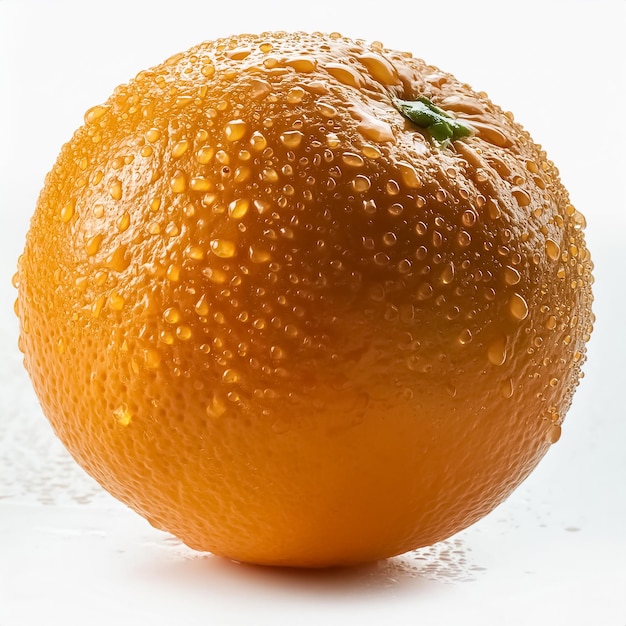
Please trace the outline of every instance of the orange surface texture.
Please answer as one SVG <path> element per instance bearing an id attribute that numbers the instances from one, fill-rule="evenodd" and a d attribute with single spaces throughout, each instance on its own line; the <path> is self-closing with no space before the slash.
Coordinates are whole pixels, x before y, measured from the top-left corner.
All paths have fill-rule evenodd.
<path id="1" fill-rule="evenodd" d="M 490 512 L 529 474 L 557 438 L 578 381 L 592 324 L 591 261 L 583 239 L 584 218 L 572 206 L 554 165 L 517 123 L 482 94 L 411 55 L 338 35 L 267 33 L 206 42 L 138 75 L 85 115 L 85 123 L 64 146 L 40 196 L 16 276 L 21 350 L 46 416 L 71 454 L 102 486 L 157 526 L 178 536 L 191 547 L 247 562 L 315 567 L 356 563 L 394 555 L 447 538 Z M 470 136 L 442 142 L 400 113 L 396 100 L 415 101 L 421 96 L 472 129 Z"/>

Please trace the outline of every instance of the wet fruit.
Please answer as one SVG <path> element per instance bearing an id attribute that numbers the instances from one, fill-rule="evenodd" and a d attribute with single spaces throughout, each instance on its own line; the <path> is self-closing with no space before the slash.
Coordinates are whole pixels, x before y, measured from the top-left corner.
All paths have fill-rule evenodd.
<path id="1" fill-rule="evenodd" d="M 442 540 L 486 515 L 526 477 L 557 438 L 578 380 L 592 323 L 591 262 L 583 237 L 584 218 L 572 207 L 553 164 L 512 117 L 453 77 L 406 54 L 336 35 L 269 33 L 206 42 L 139 75 L 85 115 L 85 124 L 63 148 L 41 194 L 18 269 L 21 348 L 44 412 L 74 458 L 114 496 L 194 548 L 254 563 L 305 566 L 347 564 L 382 558 Z"/>

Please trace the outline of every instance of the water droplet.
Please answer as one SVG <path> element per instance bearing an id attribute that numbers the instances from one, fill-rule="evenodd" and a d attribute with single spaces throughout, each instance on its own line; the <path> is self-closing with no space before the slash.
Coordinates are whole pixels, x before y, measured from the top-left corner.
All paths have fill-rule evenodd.
<path id="1" fill-rule="evenodd" d="M 512 397 L 514 393 L 514 386 L 513 381 L 510 377 L 505 380 L 501 382 L 500 388 L 500 392 L 503 397 L 508 399 Z"/>
<path id="2" fill-rule="evenodd" d="M 405 186 L 411 189 L 420 188 L 422 184 L 414 167 L 407 163 L 401 162 L 397 164 L 400 175 L 402 181 Z"/>
<path id="3" fill-rule="evenodd" d="M 493 340 L 488 347 L 488 359 L 491 364 L 498 366 L 504 364 L 507 354 L 507 341 L 506 336 L 500 336 Z"/>
<path id="4" fill-rule="evenodd" d="M 175 105 L 176 107 L 181 108 L 186 106 L 193 102 L 194 98 L 193 96 L 188 95 L 184 95 L 176 98 Z"/>
<path id="5" fill-rule="evenodd" d="M 156 369 L 160 366 L 161 360 L 161 355 L 157 350 L 153 349 L 147 349 L 144 354 L 144 358 L 146 366 L 150 369 Z"/>
<path id="6" fill-rule="evenodd" d="M 214 183 L 211 179 L 199 176 L 191 178 L 189 187 L 192 191 L 203 192 L 208 192 L 213 190 Z"/>
<path id="7" fill-rule="evenodd" d="M 505 283 L 512 286 L 520 282 L 521 277 L 519 272 L 514 268 L 510 266 L 505 266 L 503 274 Z"/>
<path id="8" fill-rule="evenodd" d="M 346 85 L 358 88 L 362 85 L 362 76 L 354 69 L 347 65 L 339 63 L 327 63 L 324 67 L 325 70 L 340 82 Z"/>
<path id="9" fill-rule="evenodd" d="M 146 132 L 145 136 L 146 140 L 150 143 L 154 143 L 158 141 L 161 137 L 161 132 L 160 130 L 155 128 L 151 128 Z"/>
<path id="10" fill-rule="evenodd" d="M 224 370 L 222 377 L 222 381 L 229 384 L 233 384 L 239 382 L 241 378 L 239 373 L 237 370 L 229 368 Z"/>
<path id="11" fill-rule="evenodd" d="M 219 268 L 213 268 L 207 267 L 202 270 L 202 273 L 212 282 L 216 284 L 224 284 L 228 280 L 228 276 L 225 271 Z"/>
<path id="12" fill-rule="evenodd" d="M 169 307 L 163 312 L 163 317 L 166 322 L 170 324 L 175 324 L 181 320 L 181 314 L 179 310 L 173 307 Z"/>
<path id="13" fill-rule="evenodd" d="M 470 234 L 466 231 L 465 230 L 461 230 L 457 235 L 457 241 L 460 247 L 468 247 L 471 243 L 471 238 Z"/>
<path id="14" fill-rule="evenodd" d="M 369 144 L 363 145 L 361 150 L 364 156 L 370 159 L 377 159 L 382 157 L 382 153 L 380 149 L 373 145 Z"/>
<path id="15" fill-rule="evenodd" d="M 284 350 L 279 346 L 275 345 L 273 345 L 270 349 L 270 354 L 271 358 L 277 360 L 281 360 L 285 358 L 286 354 Z"/>
<path id="16" fill-rule="evenodd" d="M 263 318 L 258 318 L 254 320 L 252 324 L 255 329 L 259 330 L 263 330 L 266 326 L 266 320 Z"/>
<path id="17" fill-rule="evenodd" d="M 387 211 L 391 216 L 396 217 L 400 216 L 403 212 L 404 211 L 404 207 L 402 204 L 398 203 L 393 203 L 387 207 Z"/>
<path id="18" fill-rule="evenodd" d="M 228 207 L 228 212 L 230 217 L 236 219 L 240 219 L 245 216 L 249 208 L 250 202 L 247 198 L 241 198 L 231 201 Z"/>
<path id="19" fill-rule="evenodd" d="M 210 417 L 221 417 L 227 411 L 227 406 L 225 402 L 221 396 L 215 393 L 211 400 L 206 409 L 207 415 Z"/>
<path id="20" fill-rule="evenodd" d="M 410 260 L 406 259 L 401 259 L 397 264 L 397 269 L 399 273 L 405 275 L 410 273 L 412 269 L 412 264 Z"/>
<path id="21" fill-rule="evenodd" d="M 379 142 L 390 142 L 394 143 L 396 139 L 392 128 L 389 123 L 379 119 L 365 110 L 355 105 L 350 108 L 352 113 L 359 121 L 357 127 L 357 131 L 367 140 Z"/>
<path id="22" fill-rule="evenodd" d="M 531 201 L 531 197 L 527 192 L 522 189 L 518 188 L 514 188 L 511 193 L 516 200 L 520 207 L 525 207 L 530 205 Z"/>
<path id="23" fill-rule="evenodd" d="M 419 261 L 424 260 L 428 255 L 428 249 L 424 246 L 420 246 L 416 249 L 415 254 L 415 258 Z"/>
<path id="24" fill-rule="evenodd" d="M 235 169 L 234 181 L 238 183 L 247 181 L 251 175 L 251 171 L 249 167 L 244 166 L 240 166 Z M 240 157 L 241 159 L 241 154 Z"/>
<path id="25" fill-rule="evenodd" d="M 104 237 L 103 234 L 96 234 L 87 240 L 85 247 L 86 254 L 89 256 L 93 256 L 99 251 L 102 241 Z"/>
<path id="26" fill-rule="evenodd" d="M 285 61 L 285 65 L 289 66 L 293 68 L 300 73 L 310 73 L 316 71 L 317 67 L 317 60 L 306 56 L 299 56 L 301 57 L 290 58 Z"/>
<path id="27" fill-rule="evenodd" d="M 192 331 L 190 327 L 185 325 L 181 325 L 176 328 L 176 335 L 180 340 L 185 341 L 189 340 L 192 335 Z"/>
<path id="28" fill-rule="evenodd" d="M 400 188 L 397 182 L 393 180 L 388 180 L 385 186 L 385 190 L 388 195 L 394 196 L 398 194 L 400 190 Z"/>
<path id="29" fill-rule="evenodd" d="M 487 208 L 488 214 L 491 219 L 499 219 L 502 215 L 502 211 L 497 202 L 497 200 L 490 198 L 487 203 Z"/>
<path id="30" fill-rule="evenodd" d="M 428 228 L 426 224 L 420 221 L 416 223 L 415 227 L 415 231 L 418 235 L 423 236 L 428 232 Z"/>
<path id="31" fill-rule="evenodd" d="M 259 100 L 264 97 L 271 93 L 271 85 L 265 80 L 257 78 L 250 81 L 250 87 L 249 94 L 250 98 L 255 100 Z"/>
<path id="32" fill-rule="evenodd" d="M 369 297 L 374 301 L 378 302 L 382 302 L 385 297 L 385 291 L 384 287 L 380 284 L 374 284 L 369 288 L 368 293 Z"/>
<path id="33" fill-rule="evenodd" d="M 366 214 L 371 215 L 375 214 L 377 209 L 376 203 L 374 199 L 363 200 L 363 209 Z"/>
<path id="34" fill-rule="evenodd" d="M 249 141 L 251 148 L 255 151 L 260 151 L 264 150 L 267 146 L 267 141 L 263 134 L 258 131 L 254 131 Z"/>
<path id="35" fill-rule="evenodd" d="M 105 115 L 109 108 L 108 106 L 100 105 L 96 105 L 87 110 L 84 116 L 84 120 L 85 124 L 93 124 L 100 119 Z"/>
<path id="36" fill-rule="evenodd" d="M 126 245 L 120 245 L 106 258 L 105 267 L 117 272 L 122 272 L 128 267 L 130 260 L 127 255 L 126 249 Z"/>
<path id="37" fill-rule="evenodd" d="M 305 98 L 306 92 L 303 88 L 299 87 L 294 87 L 288 91 L 286 100 L 291 104 L 296 104 L 300 103 Z"/>
<path id="38" fill-rule="evenodd" d="M 440 277 L 441 282 L 445 285 L 452 283 L 454 279 L 455 275 L 455 267 L 452 262 L 448 262 L 444 267 Z"/>
<path id="39" fill-rule="evenodd" d="M 391 232 L 388 232 L 383 235 L 382 239 L 383 243 L 387 246 L 392 246 L 396 244 L 397 242 L 397 237 L 395 233 Z"/>
<path id="40" fill-rule="evenodd" d="M 391 322 L 396 322 L 399 318 L 399 311 L 398 307 L 390 303 L 386 303 L 384 314 L 383 316 L 386 321 Z"/>
<path id="41" fill-rule="evenodd" d="M 128 426 L 132 420 L 132 416 L 127 406 L 125 405 L 121 405 L 114 410 L 113 414 L 116 420 L 120 425 L 124 426 Z"/>
<path id="42" fill-rule="evenodd" d="M 127 230 L 130 225 L 130 216 L 127 210 L 123 212 L 119 217 L 115 223 L 118 230 L 122 233 Z"/>
<path id="43" fill-rule="evenodd" d="M 292 429 L 293 425 L 293 421 L 285 417 L 280 417 L 273 422 L 271 426 L 272 431 L 276 434 L 283 434 L 288 432 Z"/>
<path id="44" fill-rule="evenodd" d="M 352 182 L 352 187 L 354 191 L 358 193 L 362 193 L 369 190 L 371 186 L 371 183 L 369 178 L 363 175 L 357 175 Z"/>
<path id="45" fill-rule="evenodd" d="M 125 302 L 125 298 L 117 292 L 113 292 L 109 295 L 108 304 L 109 308 L 114 311 L 120 311 L 124 308 Z"/>
<path id="46" fill-rule="evenodd" d="M 228 122 L 225 126 L 224 132 L 227 140 L 231 142 L 239 140 L 243 138 L 247 130 L 247 126 L 245 122 L 241 119 L 236 119 Z"/>
<path id="47" fill-rule="evenodd" d="M 280 139 L 284 146 L 290 149 L 295 149 L 299 147 L 304 137 L 303 133 L 299 131 L 295 130 L 285 132 L 280 135 Z"/>
<path id="48" fill-rule="evenodd" d="M 262 180 L 265 182 L 274 182 L 278 181 L 279 176 L 275 169 L 271 168 L 265 168 L 262 172 Z"/>
<path id="49" fill-rule="evenodd" d="M 526 163 L 526 168 L 529 172 L 533 173 L 537 173 L 539 172 L 539 168 L 535 161 L 531 161 L 533 160 L 528 160 Z"/>
<path id="50" fill-rule="evenodd" d="M 153 197 L 150 201 L 149 205 L 150 209 L 152 212 L 156 212 L 160 209 L 161 205 L 161 198 L 157 197 Z"/>
<path id="51" fill-rule="evenodd" d="M 214 148 L 206 145 L 201 147 L 197 150 L 195 155 L 196 161 L 200 164 L 208 164 L 214 156 L 215 152 Z"/>
<path id="52" fill-rule="evenodd" d="M 194 307 L 195 312 L 200 316 L 203 317 L 207 316 L 209 312 L 209 305 L 207 301 L 206 296 L 203 294 L 195 304 Z"/>
<path id="53" fill-rule="evenodd" d="M 123 193 L 121 180 L 117 179 L 113 179 L 109 184 L 108 189 L 110 195 L 113 200 L 119 201 L 122 197 Z"/>
<path id="54" fill-rule="evenodd" d="M 161 330 L 159 334 L 159 338 L 161 342 L 165 343 L 167 345 L 173 345 L 175 340 L 175 338 L 174 334 L 169 331 L 165 330 Z"/>
<path id="55" fill-rule="evenodd" d="M 173 176 L 170 181 L 170 185 L 172 192 L 177 194 L 182 193 L 186 190 L 186 179 L 185 175 L 181 170 L 177 170 Z"/>
<path id="56" fill-rule="evenodd" d="M 100 287 L 104 285 L 106 283 L 108 276 L 108 272 L 105 270 L 98 270 L 95 275 L 95 282 L 96 286 Z"/>
<path id="57" fill-rule="evenodd" d="M 359 155 L 355 153 L 349 152 L 345 152 L 342 156 L 342 160 L 345 165 L 352 167 L 359 168 L 364 165 L 364 159 Z"/>
<path id="58" fill-rule="evenodd" d="M 389 263 L 390 259 L 388 255 L 382 252 L 378 252 L 373 257 L 374 261 L 377 265 L 382 266 L 386 265 Z"/>
<path id="59" fill-rule="evenodd" d="M 207 78 L 212 78 L 215 73 L 215 68 L 211 61 L 206 61 L 202 66 L 200 70 L 203 76 Z"/>
<path id="60" fill-rule="evenodd" d="M 253 263 L 266 263 L 271 260 L 271 256 L 270 252 L 257 246 L 250 246 L 249 251 L 249 256 Z"/>
<path id="61" fill-rule="evenodd" d="M 472 333 L 469 329 L 465 329 L 459 334 L 458 338 L 458 342 L 462 345 L 466 345 L 472 341 L 473 337 Z"/>
<path id="62" fill-rule="evenodd" d="M 462 215 L 461 220 L 464 226 L 468 227 L 472 227 L 476 223 L 477 219 L 476 213 L 472 210 L 466 210 Z"/>
<path id="63" fill-rule="evenodd" d="M 165 274 L 166 278 L 172 282 L 178 282 L 180 279 L 181 270 L 181 266 L 177 264 L 170 264 L 167 268 Z"/>
<path id="64" fill-rule="evenodd" d="M 229 258 L 233 257 L 236 253 L 236 247 L 235 243 L 229 240 L 225 239 L 215 239 L 210 242 L 210 247 L 212 252 L 217 256 L 221 258 Z"/>
<path id="65" fill-rule="evenodd" d="M 421 283 L 417 290 L 416 296 L 419 301 L 423 301 L 429 299 L 433 294 L 433 287 L 427 282 L 423 282 L 425 283 Z"/>
<path id="66" fill-rule="evenodd" d="M 528 305 L 526 301 L 520 294 L 514 293 L 511 298 L 509 302 L 509 309 L 512 316 L 516 319 L 520 321 L 524 320 L 528 316 L 529 310 Z"/>
<path id="67" fill-rule="evenodd" d="M 193 245 L 189 245 L 185 250 L 185 255 L 190 259 L 197 261 L 204 259 L 204 251 L 201 246 Z"/>
<path id="68" fill-rule="evenodd" d="M 286 324 L 284 328 L 284 331 L 287 336 L 293 339 L 294 338 L 298 337 L 300 333 L 300 331 L 297 326 L 296 326 L 292 324 Z"/>
<path id="69" fill-rule="evenodd" d="M 329 119 L 335 118 L 338 114 L 337 109 L 331 105 L 323 102 L 318 102 L 318 109 L 323 116 Z"/>
<path id="70" fill-rule="evenodd" d="M 559 440 L 561 436 L 562 430 L 561 426 L 558 424 L 551 424 L 546 432 L 545 441 L 550 444 L 555 444 Z"/>
<path id="71" fill-rule="evenodd" d="M 422 367 L 419 356 L 415 355 L 411 355 L 405 359 L 406 367 L 411 371 L 420 371 Z"/>
<path id="72" fill-rule="evenodd" d="M 546 247 L 546 253 L 549 259 L 553 261 L 557 261 L 561 256 L 561 252 L 559 244 L 553 240 L 547 237 L 545 245 Z"/>
<path id="73" fill-rule="evenodd" d="M 186 139 L 180 141 L 175 144 L 172 150 L 172 157 L 176 159 L 179 158 L 186 153 L 191 143 Z"/>
<path id="74" fill-rule="evenodd" d="M 374 53 L 366 53 L 358 56 L 359 61 L 363 63 L 372 77 L 379 82 L 388 85 L 393 85 L 398 83 L 399 81 L 398 75 L 393 65 L 381 56 Z"/>

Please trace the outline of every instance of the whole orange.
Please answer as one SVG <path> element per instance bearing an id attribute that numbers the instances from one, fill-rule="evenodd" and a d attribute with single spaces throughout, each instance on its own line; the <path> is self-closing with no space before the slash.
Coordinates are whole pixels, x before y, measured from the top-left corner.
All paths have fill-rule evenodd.
<path id="1" fill-rule="evenodd" d="M 302 566 L 349 564 L 390 556 L 442 540 L 486 515 L 520 484 L 556 440 L 579 378 L 592 323 L 591 262 L 583 237 L 584 219 L 571 205 L 554 165 L 516 122 L 482 94 L 411 55 L 335 34 L 264 33 L 202 43 L 118 87 L 107 103 L 91 108 L 47 177 L 19 263 L 20 346 L 44 412 L 70 453 L 102 486 L 158 527 L 178 536 L 191 547 L 251 563 Z"/>

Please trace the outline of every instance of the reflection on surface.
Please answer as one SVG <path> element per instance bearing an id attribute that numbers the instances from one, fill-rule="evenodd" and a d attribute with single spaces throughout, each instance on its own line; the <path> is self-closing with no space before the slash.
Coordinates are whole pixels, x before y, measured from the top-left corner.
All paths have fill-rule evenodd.
<path id="1" fill-rule="evenodd" d="M 157 542 L 149 542 L 161 555 L 158 564 L 151 563 L 151 575 L 179 580 L 181 577 L 205 582 L 212 589 L 223 585 L 232 590 L 233 585 L 246 593 L 274 594 L 279 596 L 284 594 L 342 596 L 366 592 L 375 594 L 396 593 L 404 589 L 414 592 L 423 589 L 434 590 L 442 584 L 472 583 L 484 568 L 473 564 L 469 555 L 470 549 L 465 547 L 462 540 L 455 538 L 396 557 L 364 565 L 342 568 L 330 568 L 316 570 L 268 567 L 244 564 L 190 550 L 173 537 L 166 537 Z"/>

